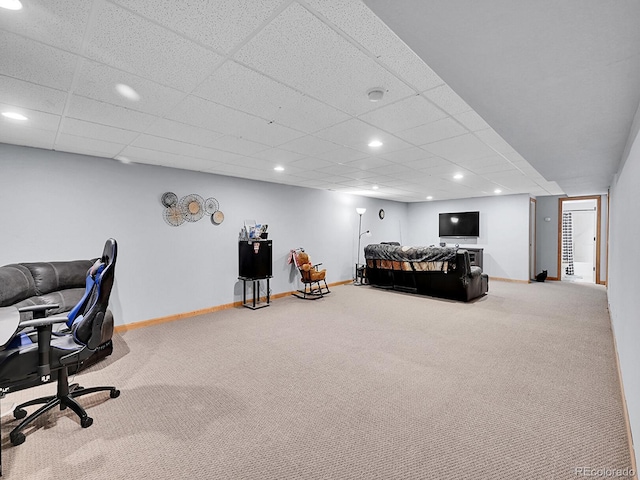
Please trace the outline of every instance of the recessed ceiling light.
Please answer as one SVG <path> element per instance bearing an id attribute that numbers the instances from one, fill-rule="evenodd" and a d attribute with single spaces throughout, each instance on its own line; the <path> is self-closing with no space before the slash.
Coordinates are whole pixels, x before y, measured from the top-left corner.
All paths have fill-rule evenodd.
<path id="1" fill-rule="evenodd" d="M 277 171 L 283 171 L 285 170 L 284 167 L 280 166 L 278 166 L 274 167 L 274 170 Z"/>
<path id="2" fill-rule="evenodd" d="M 115 88 L 118 93 L 122 96 L 132 101 L 139 101 L 141 97 L 133 88 L 125 84 L 116 84 Z"/>
<path id="3" fill-rule="evenodd" d="M 428 200 L 432 200 L 433 198 L 433 196 L 427 196 L 426 199 Z"/>
<path id="4" fill-rule="evenodd" d="M 501 189 L 495 189 L 494 192 L 495 194 L 499 194 L 503 192 L 502 191 Z"/>
<path id="5" fill-rule="evenodd" d="M 384 94 L 384 89 L 379 87 L 377 87 L 370 89 L 367 93 L 368 97 L 371 102 L 377 102 L 382 99 L 382 98 Z"/>
<path id="6" fill-rule="evenodd" d="M 462 179 L 463 177 L 463 175 L 459 173 L 456 174 L 452 177 L 455 179 Z"/>
<path id="7" fill-rule="evenodd" d="M 373 185 L 372 188 L 374 190 L 378 190 L 379 188 L 379 186 L 377 185 Z"/>
<path id="8" fill-rule="evenodd" d="M 379 147 L 383 145 L 383 143 L 381 141 L 377 140 L 372 140 L 368 145 L 368 146 L 373 147 Z"/>
<path id="9" fill-rule="evenodd" d="M 9 118 L 15 120 L 25 121 L 29 119 L 25 116 L 21 114 L 16 112 L 6 111 L 7 112 L 2 112 L 2 115 L 7 118 Z"/>
<path id="10" fill-rule="evenodd" d="M 20 1 L 18 0 L 0 0 L 0 8 L 2 8 L 10 10 L 19 10 L 23 7 Z"/>

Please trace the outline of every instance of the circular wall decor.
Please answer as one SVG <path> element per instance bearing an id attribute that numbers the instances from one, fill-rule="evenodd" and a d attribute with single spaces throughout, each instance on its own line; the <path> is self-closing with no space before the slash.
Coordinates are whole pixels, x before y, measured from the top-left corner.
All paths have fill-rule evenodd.
<path id="1" fill-rule="evenodd" d="M 385 213 L 384 209 L 380 209 L 378 213 L 378 215 L 381 220 L 384 219 L 385 215 Z"/>
<path id="2" fill-rule="evenodd" d="M 219 203 L 216 198 L 210 197 L 205 200 L 204 204 L 205 212 L 210 215 L 214 214 L 215 212 L 219 210 Z"/>
<path id="3" fill-rule="evenodd" d="M 211 215 L 211 222 L 216 225 L 217 225 L 221 224 L 224 220 L 224 213 L 218 210 Z"/>
<path id="4" fill-rule="evenodd" d="M 172 192 L 166 192 L 162 195 L 161 199 L 161 203 L 166 207 L 171 207 L 176 205 L 178 200 L 178 198 L 176 194 Z"/>
<path id="5" fill-rule="evenodd" d="M 163 213 L 163 217 L 166 223 L 172 226 L 179 226 L 185 222 L 185 218 L 181 209 L 177 206 L 172 206 L 166 208 Z"/>
<path id="6" fill-rule="evenodd" d="M 195 222 L 201 219 L 204 215 L 204 202 L 203 198 L 199 195 L 195 194 L 191 194 L 181 198 L 180 200 L 179 207 L 181 209 L 185 219 L 190 222 Z"/>

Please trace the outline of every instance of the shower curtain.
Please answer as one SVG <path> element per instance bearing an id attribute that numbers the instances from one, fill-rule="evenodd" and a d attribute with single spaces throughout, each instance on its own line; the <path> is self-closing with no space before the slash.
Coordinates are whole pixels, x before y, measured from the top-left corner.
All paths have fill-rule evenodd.
<path id="1" fill-rule="evenodd" d="M 562 215 L 562 261 L 567 264 L 565 268 L 565 275 L 574 275 L 573 252 L 573 233 L 572 216 L 571 212 L 564 212 Z"/>

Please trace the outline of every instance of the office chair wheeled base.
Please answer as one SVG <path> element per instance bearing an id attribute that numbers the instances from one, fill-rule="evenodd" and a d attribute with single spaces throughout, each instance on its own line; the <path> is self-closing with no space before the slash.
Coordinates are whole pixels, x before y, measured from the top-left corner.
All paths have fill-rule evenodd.
<path id="1" fill-rule="evenodd" d="M 22 430 L 49 411 L 59 405 L 61 411 L 70 408 L 80 419 L 81 428 L 87 428 L 92 425 L 93 420 L 74 398 L 101 391 L 110 391 L 110 398 L 116 398 L 120 395 L 120 391 L 114 387 L 108 386 L 93 387 L 87 388 L 82 387 L 77 384 L 69 385 L 67 368 L 65 367 L 58 373 L 58 385 L 57 394 L 53 396 L 42 397 L 26 402 L 15 407 L 13 414 L 16 419 L 24 419 L 21 423 L 10 432 L 10 441 L 15 446 L 22 444 L 26 439 Z M 45 404 L 26 418 L 25 417 L 27 412 L 24 408 L 30 406 L 40 404 Z"/>

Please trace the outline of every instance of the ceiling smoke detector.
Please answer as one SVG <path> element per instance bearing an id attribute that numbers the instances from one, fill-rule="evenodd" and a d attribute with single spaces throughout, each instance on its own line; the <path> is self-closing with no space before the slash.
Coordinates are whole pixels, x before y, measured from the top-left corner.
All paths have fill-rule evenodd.
<path id="1" fill-rule="evenodd" d="M 371 102 L 377 102 L 382 99 L 385 90 L 379 87 L 378 87 L 370 89 L 367 93 L 368 97 Z"/>

